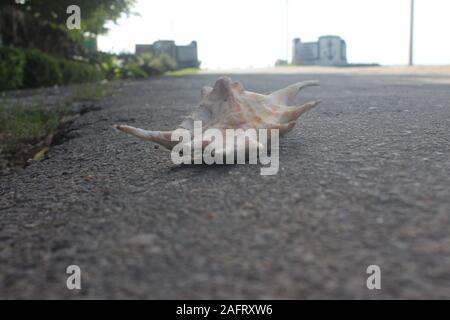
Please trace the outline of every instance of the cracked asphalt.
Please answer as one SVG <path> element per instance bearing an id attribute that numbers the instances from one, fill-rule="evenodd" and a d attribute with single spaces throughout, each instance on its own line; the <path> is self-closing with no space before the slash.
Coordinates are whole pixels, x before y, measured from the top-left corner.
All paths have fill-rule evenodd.
<path id="1" fill-rule="evenodd" d="M 172 164 L 169 153 L 151 144 L 112 130 L 111 125 L 121 123 L 151 129 L 171 129 L 198 103 L 201 85 L 212 84 L 219 75 L 196 75 L 123 82 L 115 95 L 102 101 L 100 110 L 85 114 L 72 123 L 70 139 L 52 148 L 46 160 L 33 163 L 25 169 L 0 177 L 0 298 L 67 299 L 117 298 L 170 299 L 244 298 L 261 299 L 349 299 L 450 298 L 450 84 L 438 76 L 390 75 L 289 74 L 253 75 L 238 74 L 231 77 L 242 82 L 248 90 L 266 93 L 298 81 L 319 79 L 321 87 L 305 89 L 296 102 L 321 98 L 322 104 L 302 117 L 291 133 L 281 139 L 280 170 L 276 176 L 261 176 L 258 165 L 210 166 L 203 165 L 177 166 Z M 70 264 L 81 267 L 81 290 L 68 290 L 66 269 Z M 381 290 L 367 290 L 368 265 L 378 265 L 381 269 Z"/>

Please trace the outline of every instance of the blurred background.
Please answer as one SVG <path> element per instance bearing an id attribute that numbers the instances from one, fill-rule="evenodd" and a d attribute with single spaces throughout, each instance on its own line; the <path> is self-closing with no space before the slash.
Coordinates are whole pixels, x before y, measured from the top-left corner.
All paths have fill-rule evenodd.
<path id="1" fill-rule="evenodd" d="M 0 90 L 68 84 L 102 79 L 113 80 L 127 78 L 139 78 L 181 70 L 178 74 L 193 72 L 200 66 L 205 70 L 268 68 L 279 65 L 371 66 L 376 65 L 450 65 L 450 43 L 446 34 L 450 28 L 450 22 L 447 18 L 450 4 L 447 0 L 399 0 L 394 2 L 386 0 L 344 0 L 340 1 L 274 0 L 219 1 L 215 0 L 119 0 L 83 1 L 1 0 L 0 38 L 2 65 L 0 69 Z M 73 12 L 67 8 L 74 3 L 79 9 L 79 28 L 69 28 L 67 23 L 73 23 Z"/>
<path id="2" fill-rule="evenodd" d="M 348 46 L 347 59 L 352 63 L 379 63 L 385 65 L 402 65 L 408 63 L 410 20 L 410 0 L 391 1 L 387 0 L 343 0 L 339 1 L 325 0 L 310 1 L 306 0 L 232 0 L 226 1 L 196 0 L 192 1 L 174 0 L 142 0 L 136 2 L 135 11 L 141 16 L 119 19 L 118 25 L 108 24 L 111 32 L 98 38 L 99 49 L 116 52 L 133 52 L 136 43 L 151 43 L 160 39 L 171 39 L 180 44 L 186 44 L 195 39 L 198 43 L 198 54 L 204 68 L 254 67 L 269 67 L 278 59 L 292 59 L 292 40 L 297 37 L 305 41 L 315 41 L 322 35 L 338 35 L 346 41 Z M 450 44 L 447 33 L 450 28 L 450 21 L 447 17 L 450 11 L 450 3 L 445 0 L 415 0 L 415 63 L 420 64 L 450 64 Z"/>

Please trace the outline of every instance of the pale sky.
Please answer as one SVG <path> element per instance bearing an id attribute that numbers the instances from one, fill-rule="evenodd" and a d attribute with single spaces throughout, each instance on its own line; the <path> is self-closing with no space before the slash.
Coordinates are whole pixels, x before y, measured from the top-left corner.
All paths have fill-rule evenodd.
<path id="1" fill-rule="evenodd" d="M 291 39 L 298 37 L 305 41 L 316 41 L 320 35 L 339 35 L 347 42 L 347 58 L 350 63 L 370 63 L 375 62 L 386 65 L 403 65 L 408 63 L 410 0 L 232 0 L 139 0 L 134 10 L 141 15 L 121 19 L 117 25 L 111 24 L 111 31 L 98 39 L 100 50 L 116 52 L 134 52 L 135 43 L 152 43 L 157 40 L 175 40 L 177 44 L 188 44 L 193 40 L 197 40 L 199 58 L 202 62 L 201 67 L 210 69 L 260 67 L 272 66 L 277 59 L 286 59 L 287 51 L 286 44 L 289 37 L 289 60 L 291 56 Z M 415 64 L 450 64 L 450 0 L 416 0 L 415 31 Z M 286 1 L 288 5 L 288 18 L 286 23 Z"/>

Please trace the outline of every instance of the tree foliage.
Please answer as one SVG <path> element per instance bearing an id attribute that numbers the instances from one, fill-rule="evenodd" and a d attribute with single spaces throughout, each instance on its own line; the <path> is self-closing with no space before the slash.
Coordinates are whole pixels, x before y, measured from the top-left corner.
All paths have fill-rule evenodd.
<path id="1" fill-rule="evenodd" d="M 107 32 L 106 22 L 116 22 L 123 15 L 129 15 L 136 0 L 0 0 L 0 32 L 4 44 L 27 48 L 36 48 L 51 54 L 69 57 L 84 55 L 84 50 L 81 43 L 85 36 L 101 34 Z M 66 9 L 71 5 L 79 5 L 81 12 L 81 30 L 75 29 L 70 30 L 65 26 L 69 15 Z"/>
<path id="2" fill-rule="evenodd" d="M 0 0 L 0 7 L 11 6 L 18 10 L 23 11 L 37 19 L 44 25 L 51 25 L 55 27 L 60 26 L 65 26 L 68 15 L 66 11 L 70 5 L 77 5 L 81 8 L 82 22 L 82 31 L 97 34 L 105 33 L 107 29 L 105 26 L 106 22 L 111 21 L 116 22 L 119 17 L 123 14 L 127 15 L 131 13 L 131 9 L 136 0 Z"/>

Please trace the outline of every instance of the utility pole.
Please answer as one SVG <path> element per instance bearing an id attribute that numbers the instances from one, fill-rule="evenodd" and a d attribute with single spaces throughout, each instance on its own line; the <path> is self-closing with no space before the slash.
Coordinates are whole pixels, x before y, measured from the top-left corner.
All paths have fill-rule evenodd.
<path id="1" fill-rule="evenodd" d="M 414 63 L 413 57 L 414 43 L 414 1 L 416 0 L 411 0 L 411 8 L 410 27 L 410 39 L 409 58 L 409 64 L 411 67 Z"/>
<path id="2" fill-rule="evenodd" d="M 289 63 L 289 12 L 288 1 L 290 0 L 286 0 L 286 63 L 290 64 Z"/>

